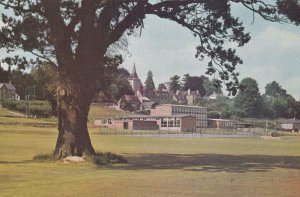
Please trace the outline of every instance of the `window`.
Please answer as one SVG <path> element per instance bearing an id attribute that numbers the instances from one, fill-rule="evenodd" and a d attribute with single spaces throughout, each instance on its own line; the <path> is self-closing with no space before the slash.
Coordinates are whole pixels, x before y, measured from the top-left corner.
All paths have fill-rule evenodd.
<path id="1" fill-rule="evenodd" d="M 168 125 L 168 120 L 166 118 L 162 118 L 164 119 L 161 119 L 161 127 L 167 127 Z"/>
<path id="2" fill-rule="evenodd" d="M 174 120 L 173 119 L 169 119 L 168 126 L 169 127 L 174 127 Z"/>
<path id="3" fill-rule="evenodd" d="M 175 117 L 175 127 L 181 127 L 181 119 L 176 119 Z"/>

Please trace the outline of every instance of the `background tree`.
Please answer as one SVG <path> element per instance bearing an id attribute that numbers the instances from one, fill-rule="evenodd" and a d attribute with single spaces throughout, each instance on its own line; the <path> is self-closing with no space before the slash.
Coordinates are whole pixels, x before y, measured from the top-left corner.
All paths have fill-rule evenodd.
<path id="1" fill-rule="evenodd" d="M 210 79 L 204 76 L 203 77 L 204 79 L 203 86 L 205 90 L 206 95 L 209 96 L 214 93 L 219 94 L 223 94 L 221 87 L 222 86 L 218 86 L 217 81 L 218 80 L 214 79 L 210 80 Z"/>
<path id="2" fill-rule="evenodd" d="M 278 82 L 274 81 L 272 82 L 267 84 L 265 88 L 265 95 L 270 98 L 265 98 L 264 107 L 264 108 L 268 108 L 271 107 L 271 111 L 273 111 L 273 117 L 289 118 L 293 118 L 298 111 L 297 110 L 297 102 L 291 95 L 287 94 L 287 91 L 280 86 Z"/>
<path id="3" fill-rule="evenodd" d="M 174 76 L 170 78 L 170 80 L 168 84 L 169 91 L 173 92 L 174 94 L 178 89 L 179 91 L 181 87 L 180 82 L 180 77 L 178 75 L 174 75 Z"/>
<path id="4" fill-rule="evenodd" d="M 148 71 L 147 76 L 145 83 L 145 89 L 148 90 L 155 90 L 155 85 L 153 79 L 153 75 L 151 71 L 152 70 Z"/>
<path id="5" fill-rule="evenodd" d="M 185 74 L 183 80 L 183 90 L 187 91 L 188 90 L 190 89 L 192 91 L 198 91 L 202 97 L 203 96 L 206 94 L 204 86 L 204 78 L 203 76 L 197 77 L 199 76 L 190 76 L 189 74 Z"/>
<path id="6" fill-rule="evenodd" d="M 285 90 L 280 86 L 278 82 L 274 81 L 272 82 L 267 84 L 265 88 L 265 95 L 275 98 L 275 97 L 282 96 L 286 95 L 286 90 Z"/>
<path id="7" fill-rule="evenodd" d="M 241 81 L 240 86 L 241 84 L 241 89 L 238 93 L 234 100 L 234 106 L 236 110 L 240 113 L 245 115 L 247 117 L 258 117 L 260 116 L 262 100 L 256 80 L 255 80 L 251 78 L 246 78 Z"/>
<path id="8" fill-rule="evenodd" d="M 31 96 L 31 99 L 33 99 L 35 93 L 34 92 L 34 87 L 36 84 L 32 76 L 30 73 L 26 73 L 21 70 L 22 69 L 16 69 L 18 70 L 13 70 L 11 73 L 11 80 L 14 85 L 16 89 L 16 93 L 22 98 L 20 99 L 25 99 L 25 96 Z"/>
<path id="9" fill-rule="evenodd" d="M 99 99 L 102 101 L 109 102 L 116 102 L 122 97 L 120 96 L 126 95 L 124 94 L 130 95 L 134 94 L 131 86 L 128 80 L 129 75 L 130 75 L 128 71 L 126 69 L 122 68 L 118 68 L 116 71 L 116 72 L 111 73 L 110 81 L 108 82 L 108 86 L 101 89 L 102 94 L 103 92 L 103 97 Z"/>
<path id="10" fill-rule="evenodd" d="M 158 86 L 158 91 L 168 90 L 167 89 L 167 88 L 164 83 L 160 83 Z"/>
<path id="11" fill-rule="evenodd" d="M 8 83 L 9 81 L 9 75 L 8 71 L 6 71 L 1 67 L 1 63 L 0 66 L 0 83 Z"/>
<path id="12" fill-rule="evenodd" d="M 226 41 L 236 42 L 240 48 L 251 39 L 249 34 L 244 32 L 244 28 L 239 18 L 232 15 L 230 8 L 232 4 L 240 4 L 253 12 L 270 21 L 285 21 L 285 16 L 297 24 L 298 18 L 284 3 L 300 8 L 298 4 L 289 0 L 278 0 L 272 4 L 267 4 L 262 1 L 234 0 L 220 0 L 216 1 L 208 0 L 159 1 L 141 0 L 70 0 L 66 1 L 58 0 L 40 0 L 24 1 L 0 0 L 0 4 L 3 8 L 12 10 L 2 14 L 3 26 L 0 31 L 0 48 L 6 48 L 8 52 L 20 50 L 36 55 L 37 59 L 28 60 L 22 56 L 7 57 L 4 61 L 9 64 L 16 64 L 23 68 L 29 64 L 33 65 L 45 61 L 58 69 L 57 91 L 58 101 L 57 107 L 58 111 L 58 127 L 59 133 L 54 153 L 60 158 L 70 155 L 96 154 L 91 143 L 87 127 L 87 118 L 90 104 L 96 91 L 105 85 L 111 69 L 121 63 L 118 50 L 123 49 L 127 37 L 142 29 L 146 15 L 155 15 L 161 18 L 173 21 L 188 29 L 199 38 L 200 43 L 196 50 L 196 57 L 202 60 L 206 57 L 208 62 L 207 74 L 219 73 L 220 80 L 223 80 L 228 91 L 235 94 L 238 87 L 238 74 L 235 70 L 237 64 L 243 63 L 241 59 L 236 55 L 235 50 L 226 48 Z"/>

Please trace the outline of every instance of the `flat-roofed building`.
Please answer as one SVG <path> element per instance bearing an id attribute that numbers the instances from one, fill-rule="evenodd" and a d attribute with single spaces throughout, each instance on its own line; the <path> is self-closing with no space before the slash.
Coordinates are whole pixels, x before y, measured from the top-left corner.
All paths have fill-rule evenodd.
<path id="1" fill-rule="evenodd" d="M 284 120 L 281 125 L 282 129 L 293 131 L 299 131 L 300 129 L 300 120 L 294 119 L 286 119 L 288 120 Z"/>
<path id="2" fill-rule="evenodd" d="M 159 105 L 154 108 L 156 109 L 151 109 L 151 116 L 167 116 L 182 115 L 186 115 L 195 116 L 196 120 L 196 127 L 207 127 L 207 108 L 203 107 L 194 106 L 178 105 L 166 104 L 162 104 L 164 105 Z"/>
<path id="3" fill-rule="evenodd" d="M 187 115 L 175 115 L 171 116 L 132 116 L 116 117 L 108 119 L 95 119 L 94 121 L 94 125 L 97 126 L 105 126 L 109 128 L 128 130 L 161 130 L 190 131 L 194 131 L 196 128 L 196 118 L 195 116 Z"/>
<path id="4" fill-rule="evenodd" d="M 211 128 L 227 129 L 231 129 L 235 128 L 235 125 L 233 120 L 221 119 L 208 119 L 208 127 Z"/>

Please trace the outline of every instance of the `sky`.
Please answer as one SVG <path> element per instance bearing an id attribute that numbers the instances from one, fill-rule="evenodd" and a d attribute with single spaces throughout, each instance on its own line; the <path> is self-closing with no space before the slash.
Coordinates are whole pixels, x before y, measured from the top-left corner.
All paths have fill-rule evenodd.
<path id="1" fill-rule="evenodd" d="M 246 32 L 250 32 L 251 38 L 250 42 L 241 48 L 236 48 L 238 54 L 243 60 L 244 64 L 238 66 L 237 70 L 240 74 L 240 80 L 246 77 L 254 78 L 258 83 L 261 93 L 264 94 L 266 84 L 271 82 L 276 81 L 290 94 L 297 100 L 300 100 L 300 26 L 296 26 L 291 24 L 282 24 L 267 22 L 256 16 L 253 24 L 252 13 L 247 10 L 240 8 L 234 8 L 233 12 L 243 20 L 246 28 Z M 199 42 L 188 30 L 177 24 L 171 21 L 160 19 L 154 16 L 147 16 L 145 23 L 145 28 L 142 33 L 141 37 L 130 37 L 128 50 L 131 54 L 125 54 L 123 66 L 131 72 L 134 62 L 136 65 L 136 69 L 140 79 L 144 82 L 147 76 L 147 72 L 151 70 L 153 74 L 153 78 L 156 86 L 160 83 L 168 81 L 171 76 L 178 75 L 182 77 L 185 73 L 194 76 L 199 76 L 205 74 L 207 63 L 199 61 L 195 57 L 195 48 Z"/>
<path id="2" fill-rule="evenodd" d="M 300 100 L 300 26 L 267 22 L 257 15 L 253 24 L 252 12 L 240 7 L 233 7 L 233 14 L 241 18 L 246 28 L 246 32 L 250 32 L 251 38 L 250 42 L 241 48 L 236 48 L 238 55 L 243 59 L 244 64 L 238 66 L 237 70 L 240 74 L 240 80 L 246 77 L 254 78 L 258 82 L 261 94 L 265 93 L 265 85 L 275 80 L 290 94 L 297 100 Z M 178 75 L 182 77 L 185 73 L 194 76 L 199 76 L 205 74 L 207 63 L 199 61 L 195 57 L 196 47 L 199 42 L 188 30 L 173 22 L 153 16 L 147 16 L 144 22 L 145 27 L 142 32 L 142 36 L 132 37 L 129 40 L 128 53 L 124 53 L 124 62 L 122 66 L 131 72 L 134 62 L 136 65 L 136 69 L 140 78 L 144 83 L 148 70 L 152 71 L 154 80 L 156 87 L 160 83 L 167 82 L 171 76 Z M 4 57 L 3 50 L 0 50 L 0 58 Z M 0 19 L 0 26 L 2 25 Z"/>

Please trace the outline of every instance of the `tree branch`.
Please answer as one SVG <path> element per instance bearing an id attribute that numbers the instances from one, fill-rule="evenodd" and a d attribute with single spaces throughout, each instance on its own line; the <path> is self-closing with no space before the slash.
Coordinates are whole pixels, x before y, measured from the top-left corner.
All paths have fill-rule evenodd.
<path id="1" fill-rule="evenodd" d="M 50 27 L 51 33 L 51 39 L 50 39 L 53 44 L 55 48 L 58 65 L 63 66 L 68 66 L 72 64 L 71 62 L 74 61 L 73 54 L 72 56 L 71 42 L 70 38 L 67 37 L 66 32 L 66 26 L 62 17 L 60 14 L 60 1 L 58 0 L 41 0 L 42 4 L 45 10 L 45 14 L 44 14 L 48 21 Z"/>
<path id="2" fill-rule="evenodd" d="M 137 3 L 137 4 L 119 24 L 114 28 L 109 36 L 108 46 L 113 43 L 120 39 L 120 38 L 128 28 L 134 24 L 137 21 L 143 18 L 145 14 L 145 9 L 146 1 L 142 0 Z"/>

